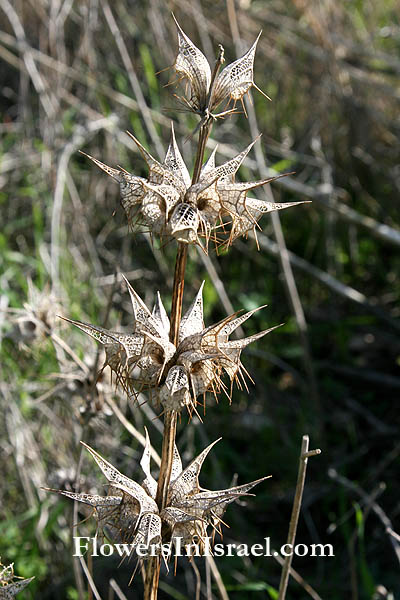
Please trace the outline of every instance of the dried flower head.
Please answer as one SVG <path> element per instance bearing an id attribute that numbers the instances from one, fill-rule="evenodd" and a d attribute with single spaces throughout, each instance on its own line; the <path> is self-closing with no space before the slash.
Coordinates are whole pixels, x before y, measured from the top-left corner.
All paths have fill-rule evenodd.
<path id="1" fill-rule="evenodd" d="M 0 600 L 10 600 L 13 598 L 29 584 L 35 577 L 25 579 L 15 576 L 14 571 L 13 564 L 6 566 L 3 565 L 0 559 Z"/>
<path id="2" fill-rule="evenodd" d="M 28 287 L 27 301 L 22 309 L 12 309 L 16 316 L 13 320 L 15 324 L 11 334 L 12 340 L 17 340 L 20 344 L 29 346 L 33 343 L 43 341 L 47 336 L 51 335 L 55 327 L 57 314 L 60 310 L 60 305 L 56 297 L 47 284 L 42 291 L 35 286 L 29 277 L 27 281 Z"/>
<path id="3" fill-rule="evenodd" d="M 104 345 L 106 353 L 106 362 L 117 375 L 117 379 L 131 392 L 147 390 L 159 400 L 167 411 L 172 410 L 179 411 L 186 406 L 190 411 L 195 408 L 196 398 L 210 390 L 215 394 L 223 390 L 231 397 L 233 381 L 240 385 L 240 378 L 245 383 L 244 374 L 247 374 L 241 362 L 240 357 L 243 348 L 272 331 L 274 327 L 243 339 L 230 341 L 229 335 L 263 306 L 239 316 L 234 314 L 211 326 L 205 327 L 203 316 L 203 300 L 202 296 L 203 284 L 191 305 L 181 320 L 177 347 L 169 341 L 170 323 L 159 294 L 152 313 L 147 307 L 125 278 L 130 296 L 134 315 L 133 332 L 128 334 L 119 333 L 78 321 L 65 319 Z M 221 378 L 224 372 L 228 374 L 231 384 L 230 390 L 226 388 Z"/>
<path id="4" fill-rule="evenodd" d="M 207 447 L 183 470 L 179 450 L 175 449 L 166 507 L 160 511 L 155 501 L 157 488 L 157 483 L 150 472 L 150 441 L 146 429 L 146 442 L 140 465 L 146 477 L 141 485 L 122 474 L 112 465 L 86 444 L 81 442 L 93 457 L 109 484 L 107 496 L 69 492 L 71 491 L 47 489 L 88 505 L 92 507 L 97 521 L 97 535 L 106 536 L 114 542 L 131 543 L 132 553 L 139 544 L 144 544 L 148 549 L 153 544 L 161 552 L 161 545 L 171 542 L 183 546 L 194 543 L 201 545 L 207 533 L 207 529 L 210 525 L 215 529 L 220 527 L 221 519 L 229 503 L 246 494 L 256 485 L 268 477 L 264 477 L 250 483 L 223 490 L 212 491 L 202 488 L 199 483 L 199 474 L 203 463 L 208 453 L 218 440 Z"/>
<path id="5" fill-rule="evenodd" d="M 256 228 L 258 221 L 263 214 L 301 204 L 303 202 L 278 203 L 261 200 L 247 196 L 248 192 L 286 175 L 280 175 L 262 180 L 244 183 L 235 181 L 235 175 L 256 140 L 238 155 L 219 166 L 215 166 L 215 149 L 204 165 L 198 182 L 193 184 L 176 142 L 172 123 L 171 140 L 163 163 L 158 162 L 140 143 L 133 135 L 129 134 L 138 146 L 149 168 L 149 179 L 135 176 L 120 168 L 116 169 L 109 167 L 97 159 L 85 154 L 91 160 L 120 184 L 121 202 L 131 226 L 136 223 L 147 226 L 151 233 L 162 236 L 172 236 L 180 242 L 199 245 L 207 252 L 210 237 L 217 244 L 230 245 L 237 238 Z M 200 238 L 205 240 L 204 247 Z"/>
<path id="6" fill-rule="evenodd" d="M 178 53 L 173 67 L 179 78 L 186 83 L 186 95 L 178 98 L 189 110 L 206 117 L 213 112 L 223 101 L 227 102 L 224 112 L 219 115 L 212 115 L 216 117 L 224 115 L 231 111 L 226 110 L 233 101 L 233 107 L 239 99 L 242 103 L 244 109 L 243 97 L 253 86 L 267 98 L 271 99 L 259 89 L 254 82 L 253 67 L 256 48 L 261 32 L 249 50 L 240 58 L 227 66 L 214 78 L 209 64 L 206 58 L 183 31 L 175 18 L 178 34 Z"/>

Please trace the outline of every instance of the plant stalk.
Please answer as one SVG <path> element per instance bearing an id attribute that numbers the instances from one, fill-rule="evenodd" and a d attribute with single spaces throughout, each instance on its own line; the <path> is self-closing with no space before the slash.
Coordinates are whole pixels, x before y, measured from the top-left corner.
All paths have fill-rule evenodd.
<path id="1" fill-rule="evenodd" d="M 178 413 L 174 411 L 168 411 L 165 415 L 160 471 L 157 488 L 156 501 L 160 511 L 167 505 L 169 486 L 172 468 Z M 177 348 L 179 337 L 179 329 L 181 320 L 185 272 L 187 261 L 188 243 L 179 242 L 176 257 L 172 297 L 170 323 L 171 321 L 170 340 Z M 198 143 L 192 180 L 192 185 L 198 182 L 200 177 L 207 141 L 211 131 L 214 120 L 207 109 L 200 126 Z M 144 600 L 157 600 L 161 562 L 159 557 L 151 557 L 148 562 L 144 584 Z M 213 72 L 208 99 L 208 104 L 210 104 L 216 76 L 223 61 L 223 50 L 220 46 L 220 52 Z"/>
<path id="2" fill-rule="evenodd" d="M 181 317 L 184 285 L 184 279 L 187 260 L 188 248 L 188 244 L 179 241 L 177 252 L 175 267 L 174 279 L 172 295 L 171 316 L 170 341 L 176 346 L 178 345 L 179 329 Z"/>

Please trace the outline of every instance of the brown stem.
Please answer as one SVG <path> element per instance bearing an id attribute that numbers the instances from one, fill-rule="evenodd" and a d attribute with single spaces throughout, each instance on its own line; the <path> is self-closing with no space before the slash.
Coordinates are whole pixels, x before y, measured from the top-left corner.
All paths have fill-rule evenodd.
<path id="1" fill-rule="evenodd" d="M 184 284 L 184 279 L 187 260 L 188 244 L 181 242 L 178 245 L 175 267 L 174 281 L 172 294 L 171 315 L 170 341 L 176 346 L 178 341 L 182 307 Z"/>
<path id="2" fill-rule="evenodd" d="M 184 279 L 187 260 L 188 244 L 181 242 L 178 245 L 175 267 L 173 290 L 172 294 L 170 340 L 176 347 L 178 345 L 179 329 L 181 317 L 184 285 Z M 201 126 L 200 130 L 197 150 L 194 169 L 192 179 L 192 185 L 199 181 L 207 141 L 211 131 L 213 120 L 209 116 Z"/>
<path id="3" fill-rule="evenodd" d="M 213 72 L 211 77 L 210 86 L 207 98 L 207 108 L 211 113 L 213 106 L 214 93 L 216 85 L 217 77 L 220 68 L 225 61 L 224 56 L 224 50 L 223 46 L 219 43 L 219 53 L 216 61 L 214 67 Z"/>
<path id="4" fill-rule="evenodd" d="M 162 447 L 161 464 L 156 497 L 156 501 L 161 511 L 166 505 L 167 507 L 168 490 L 172 466 L 176 433 L 177 419 L 177 411 L 169 411 L 165 413 L 163 442 Z"/>
<path id="5" fill-rule="evenodd" d="M 160 565 L 160 559 L 157 557 L 151 557 L 148 562 L 144 584 L 144 600 L 157 600 L 158 588 L 159 583 Z"/>
<path id="6" fill-rule="evenodd" d="M 169 486 L 172 468 L 178 412 L 169 410 L 165 415 L 161 462 L 156 495 L 156 501 L 160 511 L 167 506 Z M 171 309 L 170 341 L 177 347 L 178 343 L 182 308 L 184 281 L 188 250 L 188 244 L 179 241 L 177 252 L 175 267 Z M 159 557 L 153 557 L 148 560 L 144 585 L 144 600 L 157 600 L 161 561 Z M 192 181 L 193 185 L 199 181 L 207 141 L 210 134 L 213 122 L 213 118 L 209 115 L 204 117 L 204 122 L 201 124 Z M 219 68 L 223 61 L 223 50 L 220 46 L 220 51 L 213 74 L 208 101 L 210 102 L 215 79 Z"/>
<path id="7" fill-rule="evenodd" d="M 204 123 L 200 127 L 199 139 L 198 144 L 195 162 L 193 174 L 192 179 L 192 184 L 197 183 L 200 177 L 204 156 L 206 145 L 212 126 L 213 120 L 211 116 L 207 116 L 209 117 L 204 117 Z"/>
<path id="8" fill-rule="evenodd" d="M 168 411 L 165 415 L 162 449 L 161 463 L 156 496 L 156 501 L 160 511 L 167 505 L 169 484 L 171 474 L 177 423 L 177 411 Z M 158 591 L 159 579 L 161 562 L 159 557 L 151 557 L 148 562 L 146 570 L 146 575 L 144 585 L 144 600 L 156 600 Z"/>

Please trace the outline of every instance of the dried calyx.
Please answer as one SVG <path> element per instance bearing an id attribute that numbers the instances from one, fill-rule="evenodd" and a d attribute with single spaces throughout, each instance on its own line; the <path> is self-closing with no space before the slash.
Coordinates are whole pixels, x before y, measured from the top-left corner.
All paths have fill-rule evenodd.
<path id="1" fill-rule="evenodd" d="M 178 53 L 173 67 L 179 78 L 184 80 L 187 92 L 184 96 L 178 97 L 181 103 L 191 111 L 204 117 L 210 115 L 216 117 L 225 115 L 229 106 L 233 102 L 234 107 L 238 100 L 242 101 L 243 97 L 253 86 L 269 99 L 254 83 L 253 67 L 256 48 L 261 32 L 251 47 L 242 57 L 225 67 L 214 79 L 210 66 L 205 56 L 193 43 L 183 31 L 175 19 L 178 32 Z M 212 113 L 224 100 L 227 104 L 224 111 L 219 115 L 212 115 Z"/>
<path id="2" fill-rule="evenodd" d="M 150 471 L 150 442 L 146 429 L 146 443 L 140 464 L 146 477 L 141 485 L 122 474 L 94 450 L 82 442 L 94 459 L 108 481 L 109 487 L 107 496 L 78 493 L 68 491 L 48 489 L 93 507 L 98 526 L 97 535 L 106 536 L 112 541 L 132 544 L 132 553 L 140 543 L 149 549 L 152 544 L 160 554 L 163 550 L 162 544 L 171 543 L 182 546 L 195 543 L 201 548 L 209 526 L 220 532 L 221 519 L 229 503 L 246 494 L 256 485 L 268 477 L 264 477 L 252 482 L 223 490 L 211 491 L 201 487 L 199 483 L 199 474 L 203 463 L 207 455 L 216 442 L 209 445 L 183 470 L 179 451 L 175 448 L 166 507 L 160 511 L 155 501 L 157 484 Z"/>
<path id="3" fill-rule="evenodd" d="M 160 401 L 166 411 L 179 411 L 186 406 L 190 413 L 195 410 L 196 398 L 210 390 L 216 395 L 223 389 L 230 398 L 234 381 L 240 386 L 246 372 L 240 360 L 240 355 L 243 348 L 272 331 L 274 327 L 243 339 L 230 341 L 229 335 L 260 308 L 256 309 L 239 316 L 232 315 L 212 326 L 205 327 L 203 316 L 202 286 L 188 310 L 181 320 L 177 347 L 169 341 L 170 323 L 159 294 L 152 313 L 147 307 L 125 278 L 132 304 L 134 316 L 133 332 L 128 334 L 114 332 L 87 323 L 65 319 L 104 345 L 106 353 L 106 364 L 117 374 L 117 378 L 130 393 L 146 390 L 156 399 Z M 231 383 L 230 388 L 226 387 L 221 378 L 224 372 L 228 374 Z"/>
<path id="4" fill-rule="evenodd" d="M 266 179 L 244 183 L 235 181 L 235 175 L 256 140 L 235 157 L 219 166 L 215 166 L 215 149 L 203 166 L 198 183 L 193 184 L 176 142 L 172 125 L 171 139 L 163 164 L 158 161 L 130 134 L 140 150 L 149 168 L 149 175 L 147 179 L 133 175 L 120 168 L 115 169 L 88 155 L 91 160 L 120 184 L 121 202 L 131 226 L 136 223 L 145 225 L 152 234 L 175 237 L 179 242 L 200 245 L 206 252 L 210 238 L 217 245 L 230 245 L 237 238 L 256 228 L 258 221 L 263 214 L 301 204 L 303 202 L 280 203 L 270 202 L 247 196 L 248 192 L 284 176 L 280 175 Z"/>
<path id="5" fill-rule="evenodd" d="M 35 577 L 25 579 L 18 577 L 14 574 L 13 564 L 6 566 L 3 565 L 0 559 L 0 600 L 10 600 L 13 598 L 29 584 Z"/>

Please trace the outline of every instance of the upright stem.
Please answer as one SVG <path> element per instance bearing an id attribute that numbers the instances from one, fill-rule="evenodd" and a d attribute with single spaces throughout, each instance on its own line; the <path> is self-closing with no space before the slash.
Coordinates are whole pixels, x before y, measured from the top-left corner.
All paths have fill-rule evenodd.
<path id="1" fill-rule="evenodd" d="M 164 427 L 164 431 L 162 449 L 160 475 L 159 473 L 156 501 L 161 511 L 167 504 L 168 489 L 172 467 L 175 439 L 176 435 L 177 415 L 177 411 L 169 411 L 165 413 Z"/>
<path id="2" fill-rule="evenodd" d="M 169 484 L 171 475 L 176 434 L 177 419 L 178 413 L 174 411 L 167 411 L 165 415 L 161 461 L 156 497 L 156 501 L 160 511 L 167 505 Z M 175 267 L 170 320 L 171 324 L 170 333 L 170 340 L 176 347 L 178 344 L 180 323 L 181 319 L 185 272 L 187 261 L 188 243 L 179 242 L 177 252 Z M 211 131 L 213 120 L 207 109 L 200 127 L 199 137 L 192 180 L 192 185 L 199 181 L 207 141 Z M 157 600 L 161 561 L 159 557 L 151 557 L 148 562 L 144 584 L 144 600 Z M 219 68 L 223 61 L 223 52 L 221 48 L 213 74 L 208 97 L 208 103 L 210 103 L 215 80 Z"/>
<path id="3" fill-rule="evenodd" d="M 171 316 L 170 340 L 176 347 L 178 341 L 182 307 L 184 283 L 184 279 L 187 260 L 188 244 L 179 241 L 177 252 L 175 267 L 174 279 L 172 295 Z"/>
<path id="4" fill-rule="evenodd" d="M 160 472 L 158 482 L 156 500 L 160 510 L 164 508 L 166 504 L 172 466 L 175 439 L 176 435 L 177 413 L 174 411 L 168 411 L 165 416 Z M 185 271 L 187 262 L 188 244 L 181 242 L 178 245 L 175 267 L 174 279 L 172 296 L 171 315 L 170 341 L 176 346 L 178 345 L 180 323 L 181 319 Z M 203 161 L 206 144 L 212 125 L 212 119 L 206 119 L 204 123 L 200 128 L 200 132 L 194 171 L 192 179 L 192 184 L 197 182 L 199 178 Z"/>
<path id="5" fill-rule="evenodd" d="M 144 588 L 144 600 L 157 600 L 159 580 L 160 568 L 160 561 L 159 557 L 151 557 L 148 561 L 145 573 Z"/>
<path id="6" fill-rule="evenodd" d="M 204 117 L 204 123 L 201 124 L 200 129 L 199 138 L 196 156 L 193 174 L 192 179 L 192 185 L 198 182 L 200 177 L 202 165 L 203 163 L 205 150 L 207 141 L 211 131 L 212 125 L 212 116 Z"/>

